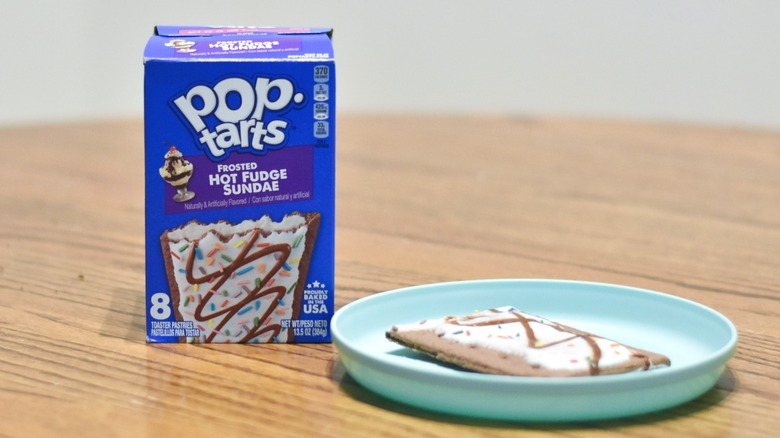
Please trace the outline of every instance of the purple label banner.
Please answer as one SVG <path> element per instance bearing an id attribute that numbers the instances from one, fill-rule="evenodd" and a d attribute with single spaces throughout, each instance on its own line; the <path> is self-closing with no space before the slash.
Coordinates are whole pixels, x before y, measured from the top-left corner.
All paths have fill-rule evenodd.
<path id="1" fill-rule="evenodd" d="M 186 188 L 177 189 L 160 179 L 160 184 L 165 184 L 165 213 L 177 213 L 204 210 L 231 208 L 308 200 L 313 197 L 313 146 L 289 146 L 280 150 L 270 152 L 263 156 L 237 153 L 218 163 L 212 162 L 205 156 L 184 157 L 193 164 L 193 174 Z"/>
<path id="2" fill-rule="evenodd" d="M 287 57 L 288 53 L 301 51 L 302 46 L 301 39 L 296 37 L 287 37 L 281 38 L 275 37 L 236 36 L 231 38 L 207 39 L 189 38 L 173 39 L 164 44 L 171 49 L 176 57 L 218 57 L 222 56 L 231 57 L 255 57 L 259 55 L 271 57 Z"/>

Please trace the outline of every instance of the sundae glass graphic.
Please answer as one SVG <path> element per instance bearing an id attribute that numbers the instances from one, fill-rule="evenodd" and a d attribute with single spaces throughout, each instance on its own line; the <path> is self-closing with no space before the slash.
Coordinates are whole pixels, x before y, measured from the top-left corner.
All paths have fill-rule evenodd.
<path id="1" fill-rule="evenodd" d="M 192 163 L 183 158 L 181 153 L 175 146 L 171 146 L 169 150 L 165 155 L 165 164 L 159 170 L 160 176 L 177 190 L 177 194 L 172 198 L 177 202 L 185 202 L 192 199 L 196 194 L 187 188 L 193 172 L 193 167 Z"/>
<path id="2" fill-rule="evenodd" d="M 178 52 L 183 53 L 189 53 L 197 51 L 191 47 L 195 46 L 195 42 L 179 39 L 175 39 L 165 44 L 165 46 L 175 48 Z"/>

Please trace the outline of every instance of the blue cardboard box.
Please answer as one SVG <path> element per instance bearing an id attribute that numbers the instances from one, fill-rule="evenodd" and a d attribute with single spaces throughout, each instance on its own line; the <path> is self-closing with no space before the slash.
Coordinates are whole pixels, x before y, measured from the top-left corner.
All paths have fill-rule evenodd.
<path id="1" fill-rule="evenodd" d="M 146 313 L 148 342 L 295 343 L 331 341 L 329 326 L 334 306 L 335 162 L 335 63 L 330 29 L 180 26 L 157 26 L 144 51 L 146 235 Z"/>

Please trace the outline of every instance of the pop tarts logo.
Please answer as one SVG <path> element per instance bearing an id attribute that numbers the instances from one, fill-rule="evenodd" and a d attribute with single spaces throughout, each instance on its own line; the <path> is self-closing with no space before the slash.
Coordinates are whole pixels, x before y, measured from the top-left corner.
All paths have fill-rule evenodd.
<path id="1" fill-rule="evenodd" d="M 221 160 L 227 157 L 227 153 L 236 150 L 264 154 L 269 150 L 282 148 L 287 138 L 288 121 L 278 117 L 290 107 L 304 102 L 305 97 L 303 93 L 296 90 L 294 85 L 289 79 L 256 77 L 254 83 L 239 77 L 231 77 L 222 80 L 212 86 L 196 85 L 185 93 L 173 99 L 173 104 L 193 130 L 194 136 L 213 160 Z"/>

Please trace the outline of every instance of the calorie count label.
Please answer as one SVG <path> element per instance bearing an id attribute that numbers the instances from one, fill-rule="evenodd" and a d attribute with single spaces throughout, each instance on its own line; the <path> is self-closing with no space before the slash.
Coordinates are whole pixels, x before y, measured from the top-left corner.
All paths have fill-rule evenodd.
<path id="1" fill-rule="evenodd" d="M 330 80 L 330 68 L 326 65 L 319 65 L 314 67 L 314 80 L 317 84 L 314 93 L 315 97 L 314 112 L 313 117 L 315 121 L 313 136 L 322 141 L 330 136 L 330 127 L 327 121 L 329 117 L 329 106 L 326 102 L 329 97 L 329 91 L 326 84 L 321 84 L 321 82 L 326 82 Z"/>
<path id="2" fill-rule="evenodd" d="M 329 66 L 323 65 L 319 65 L 314 67 L 314 78 L 315 82 L 328 82 L 330 79 L 330 71 Z"/>

